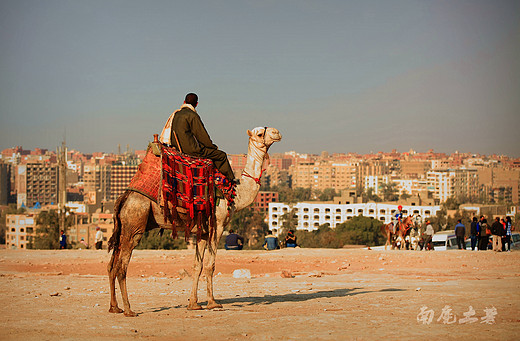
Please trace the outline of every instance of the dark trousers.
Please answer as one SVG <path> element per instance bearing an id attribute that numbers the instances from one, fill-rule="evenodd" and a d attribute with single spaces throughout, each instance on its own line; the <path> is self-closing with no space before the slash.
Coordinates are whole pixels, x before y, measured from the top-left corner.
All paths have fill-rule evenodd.
<path id="1" fill-rule="evenodd" d="M 457 244 L 459 249 L 466 249 L 465 241 L 464 240 L 464 236 L 459 236 L 455 237 L 457 238 Z"/>
<path id="2" fill-rule="evenodd" d="M 229 246 L 226 244 L 225 245 L 225 249 L 228 250 L 241 250 L 243 249 L 243 245 Z"/>
<path id="3" fill-rule="evenodd" d="M 474 235 L 470 236 L 471 240 L 471 249 L 474 250 L 477 245 L 477 236 L 472 236 Z"/>
<path id="4" fill-rule="evenodd" d="M 479 250 L 487 250 L 489 241 L 489 238 L 486 234 L 485 236 L 481 236 L 479 242 Z"/>
<path id="5" fill-rule="evenodd" d="M 507 235 L 503 236 L 502 239 L 503 251 L 510 251 L 511 243 L 511 236 Z M 507 244 L 507 248 L 506 246 Z"/>
<path id="6" fill-rule="evenodd" d="M 200 155 L 195 155 L 198 157 L 207 158 L 212 160 L 217 168 L 227 179 L 231 180 L 235 179 L 234 173 L 231 167 L 226 153 L 220 150 L 216 149 L 207 148 L 203 148 Z"/>
<path id="7" fill-rule="evenodd" d="M 102 241 L 98 241 L 100 242 L 96 242 L 95 247 L 97 250 L 103 249 L 102 248 Z"/>

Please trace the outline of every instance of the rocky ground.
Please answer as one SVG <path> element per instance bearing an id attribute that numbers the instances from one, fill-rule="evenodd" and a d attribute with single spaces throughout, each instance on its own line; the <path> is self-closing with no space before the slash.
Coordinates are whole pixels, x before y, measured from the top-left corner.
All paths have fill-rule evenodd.
<path id="1" fill-rule="evenodd" d="M 32 339 L 36 340 L 136 338 L 178 340 L 294 340 L 305 339 L 330 340 L 429 339 L 514 340 L 520 333 L 520 252 L 500 253 L 451 250 L 442 252 L 382 251 L 355 249 L 284 249 L 275 251 L 218 251 L 214 294 L 224 308 L 216 310 L 187 311 L 186 307 L 191 283 L 192 250 L 172 251 L 135 251 L 129 267 L 128 285 L 132 307 L 140 316 L 133 318 L 109 313 L 109 292 L 106 268 L 109 257 L 106 251 L 84 250 L 42 251 L 22 251 L 0 250 L 0 290 L 4 302 L 0 307 L 2 322 L 1 339 Z M 205 280 L 199 287 L 199 299 L 204 305 L 206 299 Z"/>

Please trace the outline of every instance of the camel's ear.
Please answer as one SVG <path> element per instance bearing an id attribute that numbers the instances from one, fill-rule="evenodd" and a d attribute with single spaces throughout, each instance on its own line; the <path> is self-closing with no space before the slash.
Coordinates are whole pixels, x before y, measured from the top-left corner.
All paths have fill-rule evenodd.
<path id="1" fill-rule="evenodd" d="M 248 130 L 247 129 L 247 133 L 250 138 L 253 134 L 252 131 Z"/>

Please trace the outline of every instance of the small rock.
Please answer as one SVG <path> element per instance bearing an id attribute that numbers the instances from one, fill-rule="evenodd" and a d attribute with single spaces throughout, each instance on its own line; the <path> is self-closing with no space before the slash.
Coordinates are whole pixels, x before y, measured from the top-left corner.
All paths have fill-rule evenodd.
<path id="1" fill-rule="evenodd" d="M 249 269 L 238 269 L 233 271 L 233 278 L 246 278 L 250 279 L 251 277 L 251 273 Z"/>
<path id="2" fill-rule="evenodd" d="M 414 290 L 418 291 L 421 291 L 421 288 L 419 287 Z"/>
<path id="3" fill-rule="evenodd" d="M 63 289 L 65 290 L 70 290 L 70 286 L 69 288 L 68 286 Z"/>
<path id="4" fill-rule="evenodd" d="M 57 292 L 53 292 L 55 293 L 51 293 L 50 296 L 61 296 L 61 293 Z"/>
<path id="5" fill-rule="evenodd" d="M 284 278 L 292 278 L 294 277 L 291 271 L 287 270 L 283 270 L 281 274 L 281 277 Z"/>

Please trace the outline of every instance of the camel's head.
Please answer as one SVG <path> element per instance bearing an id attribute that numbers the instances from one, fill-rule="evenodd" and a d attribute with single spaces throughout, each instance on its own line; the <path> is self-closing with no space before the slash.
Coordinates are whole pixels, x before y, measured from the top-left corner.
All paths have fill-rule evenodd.
<path id="1" fill-rule="evenodd" d="M 274 128 L 268 127 L 257 127 L 252 130 L 248 130 L 247 132 L 251 140 L 256 143 L 266 146 L 268 148 L 275 142 L 281 141 L 282 136 L 278 130 Z"/>

